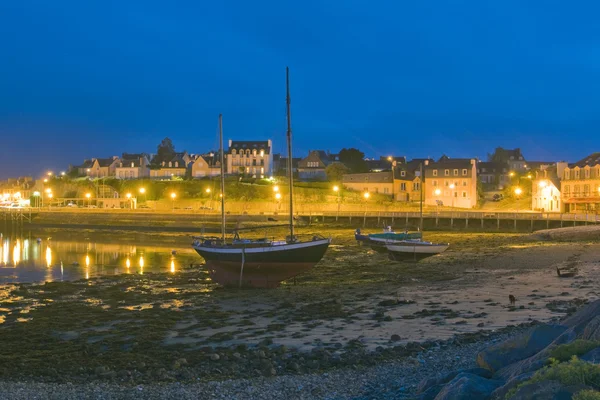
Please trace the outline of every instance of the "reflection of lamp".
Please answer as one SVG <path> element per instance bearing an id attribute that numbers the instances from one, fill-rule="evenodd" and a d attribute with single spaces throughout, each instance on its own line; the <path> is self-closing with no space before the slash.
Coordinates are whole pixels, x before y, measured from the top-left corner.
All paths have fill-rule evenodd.
<path id="1" fill-rule="evenodd" d="M 175 267 L 174 260 L 171 260 L 170 267 L 170 272 L 173 273 L 175 272 Z"/>
<path id="2" fill-rule="evenodd" d="M 131 264 L 130 260 L 128 257 L 126 260 L 126 266 L 129 270 Z"/>

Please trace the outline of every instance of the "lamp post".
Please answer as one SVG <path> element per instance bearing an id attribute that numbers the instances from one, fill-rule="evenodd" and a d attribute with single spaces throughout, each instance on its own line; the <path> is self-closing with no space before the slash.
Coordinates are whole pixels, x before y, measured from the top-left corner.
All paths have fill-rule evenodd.
<path id="1" fill-rule="evenodd" d="M 363 227 L 367 226 L 366 225 L 367 206 L 367 202 L 370 197 L 370 193 L 368 191 L 364 193 L 363 196 L 365 199 L 365 207 L 363 223 Z"/>
<path id="2" fill-rule="evenodd" d="M 126 197 L 128 200 L 128 208 L 130 208 L 131 210 L 132 206 L 131 202 L 132 194 L 127 192 Z"/>
<path id="3" fill-rule="evenodd" d="M 337 222 L 339 218 L 340 210 L 340 204 L 341 206 L 340 199 L 341 201 L 340 194 L 340 189 L 337 185 L 333 187 L 333 191 L 337 194 L 337 205 L 336 222 Z"/>
<path id="4" fill-rule="evenodd" d="M 454 190 L 455 188 L 455 184 L 453 183 L 449 185 L 450 190 L 451 188 L 452 206 L 452 210 L 454 207 L 454 200 L 455 194 Z"/>
<path id="5" fill-rule="evenodd" d="M 438 199 L 436 199 L 436 220 L 439 216 L 439 210 L 440 200 Z M 441 190 L 438 188 L 434 190 L 434 193 L 436 197 L 439 197 L 441 193 Z M 436 224 L 437 226 L 437 221 Z"/>
<path id="6" fill-rule="evenodd" d="M 172 192 L 170 195 L 170 196 L 172 200 L 172 210 L 174 213 L 174 203 L 176 196 L 177 196 L 175 192 Z"/>
<path id="7" fill-rule="evenodd" d="M 90 194 L 89 192 L 85 194 L 86 199 L 87 197 L 88 204 L 88 208 L 90 207 L 91 203 L 91 192 Z"/>
<path id="8" fill-rule="evenodd" d="M 514 189 L 514 192 L 516 196 L 516 201 L 517 199 L 516 205 L 517 213 L 519 213 L 519 206 L 518 202 L 519 198 L 522 193 L 522 189 L 519 187 L 518 187 Z"/>
<path id="9" fill-rule="evenodd" d="M 277 211 L 279 211 L 280 207 L 280 205 L 281 193 L 277 192 L 276 194 L 275 192 L 275 197 L 277 204 Z"/>
<path id="10" fill-rule="evenodd" d="M 212 192 L 210 188 L 206 188 L 205 192 L 209 195 L 210 195 L 209 208 L 210 209 L 212 209 Z"/>
<path id="11" fill-rule="evenodd" d="M 138 192 L 144 196 L 144 202 L 146 202 L 146 191 L 145 187 L 141 187 Z"/>

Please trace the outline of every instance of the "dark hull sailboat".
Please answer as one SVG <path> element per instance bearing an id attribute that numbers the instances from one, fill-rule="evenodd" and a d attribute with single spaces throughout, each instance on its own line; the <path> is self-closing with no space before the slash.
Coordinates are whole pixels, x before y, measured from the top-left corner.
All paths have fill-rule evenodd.
<path id="1" fill-rule="evenodd" d="M 196 252 L 206 260 L 206 265 L 212 278 L 216 282 L 226 286 L 243 286 L 269 288 L 277 287 L 283 281 L 291 278 L 310 269 L 322 259 L 332 240 L 318 235 L 313 236 L 308 240 L 303 241 L 297 238 L 294 233 L 293 206 L 293 180 L 289 83 L 289 70 L 286 68 L 286 82 L 288 167 L 289 187 L 289 236 L 284 240 L 279 241 L 259 240 L 240 240 L 236 232 L 234 240 L 229 244 L 225 239 L 225 206 L 223 139 L 221 117 L 219 118 L 220 132 L 221 176 L 221 209 L 222 225 L 221 238 L 207 237 L 197 237 L 192 246 Z"/>
<path id="2" fill-rule="evenodd" d="M 297 242 L 262 243 L 254 242 L 240 244 L 222 245 L 213 246 L 205 241 L 194 245 L 195 250 L 206 260 L 206 264 L 212 279 L 216 282 L 226 286 L 244 286 L 268 288 L 277 287 L 283 281 L 294 277 L 309 270 L 322 259 L 330 243 L 330 239 L 318 237 L 313 237 L 311 241 Z"/>

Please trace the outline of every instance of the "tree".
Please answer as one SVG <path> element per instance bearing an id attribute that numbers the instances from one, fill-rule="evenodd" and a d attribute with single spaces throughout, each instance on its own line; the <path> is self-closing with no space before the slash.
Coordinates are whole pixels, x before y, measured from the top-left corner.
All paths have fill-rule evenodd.
<path id="1" fill-rule="evenodd" d="M 167 137 L 161 141 L 157 148 L 157 153 L 153 160 L 153 164 L 158 164 L 172 160 L 175 155 L 175 149 L 173 144 L 170 138 Z"/>
<path id="2" fill-rule="evenodd" d="M 364 159 L 364 153 L 357 149 L 353 148 L 347 149 L 345 148 L 340 151 L 339 156 L 339 160 L 349 168 L 350 172 L 355 173 L 368 172 L 368 167 L 366 162 Z"/>
<path id="3" fill-rule="evenodd" d="M 349 168 L 344 165 L 344 164 L 335 162 L 327 166 L 325 170 L 328 180 L 331 181 L 338 182 L 342 180 L 342 176 L 350 172 Z"/>

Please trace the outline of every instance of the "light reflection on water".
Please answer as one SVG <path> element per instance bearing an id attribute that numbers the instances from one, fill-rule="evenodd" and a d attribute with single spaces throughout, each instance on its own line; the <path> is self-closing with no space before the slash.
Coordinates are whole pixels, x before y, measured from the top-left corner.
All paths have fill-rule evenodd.
<path id="1" fill-rule="evenodd" d="M 0 283 L 55 281 L 66 281 L 91 278 L 99 276 L 133 273 L 139 274 L 160 272 L 167 273 L 176 273 L 184 266 L 198 261 L 194 251 L 190 248 L 174 247 L 165 247 L 124 244 L 116 237 L 112 238 L 108 235 L 102 238 L 102 243 L 83 239 L 79 241 L 52 239 L 39 239 L 27 237 L 13 237 L 0 234 Z"/>

